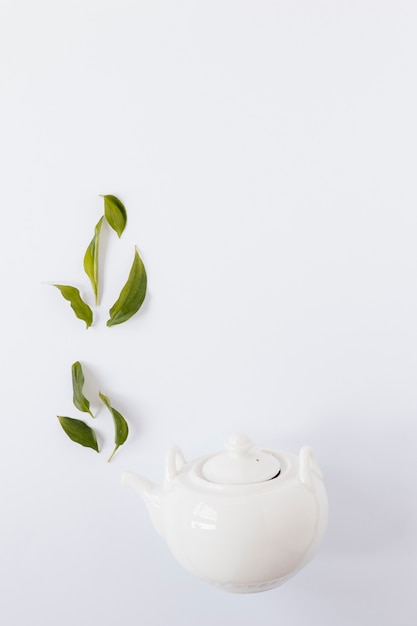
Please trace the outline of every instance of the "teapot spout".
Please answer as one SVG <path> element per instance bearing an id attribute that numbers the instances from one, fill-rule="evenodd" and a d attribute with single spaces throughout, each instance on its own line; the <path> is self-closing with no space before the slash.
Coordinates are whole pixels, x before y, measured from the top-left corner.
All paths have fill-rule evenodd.
<path id="1" fill-rule="evenodd" d="M 124 472 L 122 475 L 122 485 L 131 487 L 143 498 L 151 518 L 153 524 L 158 533 L 163 537 L 163 525 L 162 510 L 161 506 L 162 502 L 162 488 L 147 479 L 132 472 Z"/>

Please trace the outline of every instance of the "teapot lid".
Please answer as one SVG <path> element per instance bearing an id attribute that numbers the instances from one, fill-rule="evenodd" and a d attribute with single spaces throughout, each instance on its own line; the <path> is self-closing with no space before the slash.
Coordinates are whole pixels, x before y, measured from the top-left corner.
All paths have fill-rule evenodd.
<path id="1" fill-rule="evenodd" d="M 234 434 L 229 437 L 225 444 L 226 452 L 216 454 L 208 459 L 204 464 L 202 468 L 202 473 L 205 479 L 211 482 L 230 485 L 235 484 L 251 484 L 263 482 L 276 477 L 280 472 L 280 464 L 278 459 L 272 454 L 255 448 L 251 440 L 245 434 Z"/>

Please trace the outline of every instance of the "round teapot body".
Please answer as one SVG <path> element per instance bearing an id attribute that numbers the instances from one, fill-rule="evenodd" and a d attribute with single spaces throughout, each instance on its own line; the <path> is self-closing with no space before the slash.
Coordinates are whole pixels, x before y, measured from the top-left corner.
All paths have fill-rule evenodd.
<path id="1" fill-rule="evenodd" d="M 163 533 L 172 553 L 184 568 L 203 579 L 227 591 L 244 593 L 263 591 L 277 586 L 294 574 L 311 559 L 325 532 L 328 512 L 326 491 L 320 477 L 312 472 L 308 484 L 300 480 L 299 458 L 287 453 L 267 451 L 276 456 L 280 463 L 281 470 L 279 475 L 262 483 L 245 485 L 221 485 L 206 480 L 202 475 L 201 469 L 208 457 L 203 458 L 193 464 L 186 464 L 165 486 L 161 500 L 161 511 L 163 522 Z"/>

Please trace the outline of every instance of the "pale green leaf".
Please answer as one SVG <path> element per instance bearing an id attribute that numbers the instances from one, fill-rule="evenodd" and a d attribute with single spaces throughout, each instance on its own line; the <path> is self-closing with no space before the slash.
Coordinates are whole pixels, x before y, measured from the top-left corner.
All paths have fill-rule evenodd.
<path id="1" fill-rule="evenodd" d="M 114 423 L 115 431 L 115 447 L 113 451 L 108 460 L 110 462 L 118 448 L 125 443 L 128 436 L 129 430 L 128 425 L 126 420 L 117 410 L 113 408 L 110 401 L 108 397 L 101 392 L 98 393 L 100 397 L 112 415 Z"/>
<path id="2" fill-rule="evenodd" d="M 84 260 L 84 269 L 91 282 L 91 283 L 95 297 L 95 302 L 97 306 L 99 303 L 99 246 L 101 229 L 104 217 L 101 217 L 95 228 L 94 236 L 85 253 Z"/>
<path id="3" fill-rule="evenodd" d="M 92 325 L 93 319 L 93 313 L 91 309 L 84 301 L 81 297 L 78 289 L 72 286 L 57 284 L 52 285 L 59 289 L 63 297 L 68 301 L 69 301 L 74 312 L 77 317 L 86 323 L 86 327 L 88 328 Z"/>
<path id="4" fill-rule="evenodd" d="M 88 399 L 84 396 L 83 391 L 84 384 L 85 380 L 81 364 L 80 364 L 79 360 L 72 365 L 72 376 L 73 396 L 73 400 L 74 406 L 78 409 L 83 412 L 89 413 L 93 418 L 94 416 L 90 409 L 90 403 Z"/>
<path id="5" fill-rule="evenodd" d="M 125 208 L 123 204 L 116 196 L 112 195 L 103 195 L 104 201 L 104 211 L 105 217 L 107 221 L 110 226 L 118 235 L 120 237 L 124 230 L 126 226 L 127 218 L 127 213 Z"/>
<path id="6" fill-rule="evenodd" d="M 70 439 L 83 446 L 91 448 L 98 452 L 99 450 L 96 435 L 93 429 L 92 429 L 86 424 L 80 420 L 68 417 L 58 416 L 58 419 L 63 429 Z"/>
<path id="7" fill-rule="evenodd" d="M 111 308 L 109 312 L 110 317 L 107 322 L 107 326 L 113 326 L 124 322 L 134 315 L 140 308 L 146 296 L 147 280 L 146 270 L 137 250 L 135 249 L 134 259 L 131 268 L 128 279 L 121 291 L 118 299 Z"/>

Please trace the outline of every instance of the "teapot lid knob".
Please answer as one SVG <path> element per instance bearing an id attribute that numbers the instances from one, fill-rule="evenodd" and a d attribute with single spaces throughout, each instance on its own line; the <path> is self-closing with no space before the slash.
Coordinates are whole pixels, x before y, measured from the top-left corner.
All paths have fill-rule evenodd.
<path id="1" fill-rule="evenodd" d="M 253 445 L 253 443 L 248 436 L 243 433 L 239 433 L 237 434 L 233 434 L 229 436 L 225 443 L 225 449 L 231 454 L 244 454 L 248 452 Z"/>
<path id="2" fill-rule="evenodd" d="M 204 464 L 202 468 L 203 475 L 208 481 L 220 484 L 225 484 L 229 485 L 236 484 L 251 484 L 263 482 L 276 477 L 280 472 L 280 464 L 278 458 L 269 452 L 258 449 L 254 447 L 252 441 L 244 434 L 239 433 L 229 436 L 225 444 L 226 451 L 215 455 L 209 458 Z"/>

